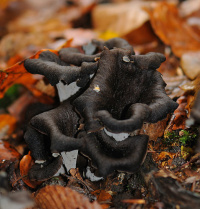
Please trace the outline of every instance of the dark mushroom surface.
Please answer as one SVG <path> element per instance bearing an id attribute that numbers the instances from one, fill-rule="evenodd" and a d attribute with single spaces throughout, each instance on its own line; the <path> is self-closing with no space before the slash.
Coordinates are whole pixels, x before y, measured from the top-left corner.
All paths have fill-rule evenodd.
<path id="1" fill-rule="evenodd" d="M 112 137 L 107 135 L 103 128 L 113 133 L 129 133 L 141 128 L 144 122 L 154 123 L 166 117 L 168 113 L 172 113 L 177 108 L 178 104 L 171 100 L 165 93 L 165 83 L 157 69 L 165 59 L 164 55 L 157 53 L 149 53 L 145 55 L 135 55 L 132 46 L 126 41 L 117 37 L 106 42 L 94 40 L 91 44 L 96 48 L 97 54 L 88 55 L 81 53 L 76 49 L 72 48 L 61 49 L 58 56 L 49 51 L 41 52 L 39 59 L 27 59 L 24 64 L 27 70 L 31 73 L 44 75 L 53 86 L 60 81 L 67 84 L 74 82 L 81 88 L 78 93 L 72 96 L 58 107 L 49 111 L 36 115 L 31 119 L 25 134 L 25 139 L 36 162 L 45 162 L 41 165 L 36 165 L 30 170 L 29 175 L 31 179 L 47 179 L 59 169 L 60 163 L 60 157 L 53 159 L 51 153 L 54 156 L 63 151 L 67 151 L 78 150 L 90 159 L 101 175 L 106 176 L 115 170 L 129 172 L 134 172 L 138 170 L 144 160 L 146 153 L 148 141 L 148 136 L 142 135 L 128 137 L 122 141 L 117 141 Z"/>

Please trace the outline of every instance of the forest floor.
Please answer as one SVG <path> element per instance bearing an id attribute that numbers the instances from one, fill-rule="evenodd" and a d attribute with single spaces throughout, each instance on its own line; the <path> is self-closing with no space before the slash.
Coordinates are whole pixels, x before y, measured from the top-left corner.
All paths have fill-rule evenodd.
<path id="1" fill-rule="evenodd" d="M 172 208 L 199 208 L 200 202 L 200 153 L 198 152 L 199 128 L 198 123 L 189 127 L 188 123 L 193 104 L 200 86 L 200 0 L 174 1 L 122 1 L 113 0 L 108 1 L 82 0 L 71 1 L 63 0 L 59 1 L 47 0 L 40 1 L 20 0 L 5 0 L 0 2 L 0 151 L 0 208 L 5 209 L 30 208 L 34 209 L 39 208 L 124 208 L 132 209 L 149 208 L 153 209 Z M 161 52 L 166 56 L 166 60 L 157 71 L 162 73 L 168 96 L 179 104 L 178 108 L 165 119 L 154 124 L 144 124 L 140 132 L 149 135 L 149 144 L 146 158 L 140 170 L 133 174 L 116 171 L 105 179 L 98 181 L 92 181 L 82 176 L 82 172 L 77 168 L 72 168 L 69 173 L 64 173 L 59 176 L 55 176 L 45 181 L 30 181 L 27 176 L 29 170 L 34 162 L 30 154 L 29 149 L 24 140 L 23 135 L 26 125 L 25 111 L 34 103 L 40 102 L 49 105 L 57 105 L 59 101 L 57 91 L 54 87 L 44 81 L 43 77 L 26 72 L 22 60 L 32 56 L 43 49 L 58 50 L 65 47 L 79 47 L 88 43 L 93 39 L 100 39 L 107 40 L 116 37 L 125 38 L 133 47 L 137 55 L 152 52 Z"/>

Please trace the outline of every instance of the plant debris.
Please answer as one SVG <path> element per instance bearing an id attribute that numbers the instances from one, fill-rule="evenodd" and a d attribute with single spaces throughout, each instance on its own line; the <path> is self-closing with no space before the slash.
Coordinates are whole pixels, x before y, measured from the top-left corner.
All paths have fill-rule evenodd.
<path id="1" fill-rule="evenodd" d="M 62 0 L 58 2 L 51 0 L 36 1 L 24 0 L 5 0 L 0 2 L 0 21 L 1 25 L 0 36 L 0 99 L 0 208 L 31 208 L 145 208 L 200 208 L 200 163 L 199 122 L 200 79 L 198 61 L 200 48 L 199 1 L 163 1 L 127 1 L 123 0 L 89 1 L 70 1 Z M 72 149 L 76 151 L 74 163 L 65 163 Z"/>

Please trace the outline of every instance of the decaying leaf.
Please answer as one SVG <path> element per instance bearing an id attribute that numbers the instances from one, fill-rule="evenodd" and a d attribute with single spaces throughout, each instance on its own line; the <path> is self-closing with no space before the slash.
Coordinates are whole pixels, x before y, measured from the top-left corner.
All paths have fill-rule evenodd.
<path id="1" fill-rule="evenodd" d="M 91 203 L 89 201 L 86 197 L 71 189 L 67 187 L 63 187 L 58 185 L 54 185 L 50 186 L 47 186 L 38 191 L 35 196 L 35 200 L 39 208 L 44 209 L 56 209 L 54 208 L 61 209 L 75 209 L 79 208 L 92 209 L 101 209 L 101 206 L 95 201 Z"/>
<path id="2" fill-rule="evenodd" d="M 179 105 L 177 109 L 175 110 L 173 115 L 172 116 L 167 128 L 166 129 L 166 130 L 171 132 L 171 130 L 184 129 L 187 127 L 185 125 L 186 121 L 187 117 L 188 119 L 188 110 L 186 109 L 187 103 L 187 96 L 181 96 L 177 101 L 177 102 Z"/>
<path id="3" fill-rule="evenodd" d="M 164 159 L 168 156 L 173 159 L 175 157 L 176 153 L 166 152 L 164 151 L 162 152 L 158 155 L 157 160 L 163 160 Z"/>
<path id="4" fill-rule="evenodd" d="M 102 208 L 104 209 L 109 208 L 110 202 L 111 204 L 112 197 L 110 193 L 108 192 L 110 191 L 100 190 L 102 189 L 98 190 L 97 190 L 91 193 L 97 197 L 97 201 L 100 203 Z"/>
<path id="5" fill-rule="evenodd" d="M 8 160 L 10 164 L 12 162 L 13 162 L 17 160 L 19 160 L 19 159 L 21 156 L 8 142 L 0 140 L 0 169 L 2 169 Z"/>
<path id="6" fill-rule="evenodd" d="M 31 156 L 29 151 L 29 154 L 26 155 L 21 159 L 20 164 L 20 173 L 22 177 L 23 182 L 27 185 L 32 188 L 35 188 L 43 182 L 40 181 L 30 181 L 28 177 L 28 173 L 30 169 L 34 163 L 34 161 Z"/>
<path id="7" fill-rule="evenodd" d="M 200 47 L 200 38 L 199 34 L 195 33 L 193 29 L 188 25 L 184 19 L 180 17 L 177 7 L 173 4 L 168 3 L 164 2 L 160 2 L 153 10 L 149 11 L 150 18 L 152 27 L 153 27 L 154 31 L 163 42 L 167 45 L 171 46 L 173 52 L 176 56 L 180 57 L 185 53 L 189 51 L 199 51 Z"/>
<path id="8" fill-rule="evenodd" d="M 4 138 L 4 136 L 12 134 L 16 127 L 16 118 L 8 114 L 3 114 L 1 115 L 0 116 L 0 139 Z"/>
<path id="9" fill-rule="evenodd" d="M 149 140 L 151 140 L 156 141 L 158 137 L 162 137 L 164 133 L 165 129 L 167 125 L 167 121 L 169 120 L 169 117 L 166 118 L 156 123 L 145 123 L 140 131 L 140 134 L 147 134 L 149 136 Z"/>

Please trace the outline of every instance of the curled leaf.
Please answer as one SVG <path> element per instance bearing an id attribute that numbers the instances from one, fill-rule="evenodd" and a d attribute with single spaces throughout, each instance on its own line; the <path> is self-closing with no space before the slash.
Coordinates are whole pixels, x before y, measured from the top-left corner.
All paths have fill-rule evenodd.
<path id="1" fill-rule="evenodd" d="M 41 181 L 33 181 L 29 180 L 28 173 L 30 169 L 34 163 L 34 161 L 31 156 L 29 151 L 29 154 L 24 156 L 21 160 L 20 163 L 20 173 L 22 177 L 23 182 L 27 185 L 32 188 L 35 188 L 43 182 Z"/>

